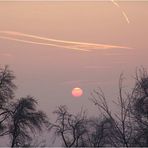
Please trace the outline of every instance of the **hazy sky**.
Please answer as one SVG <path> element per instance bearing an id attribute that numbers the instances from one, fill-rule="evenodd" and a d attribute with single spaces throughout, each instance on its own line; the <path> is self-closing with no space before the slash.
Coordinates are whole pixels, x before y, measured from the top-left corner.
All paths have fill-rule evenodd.
<path id="1" fill-rule="evenodd" d="M 131 84 L 136 67 L 140 67 L 142 65 L 146 68 L 148 68 L 148 40 L 147 42 L 148 36 L 148 2 L 146 1 L 125 1 L 118 2 L 122 10 L 117 7 L 110 1 L 86 2 L 54 2 L 50 1 L 48 2 L 0 2 L 0 31 L 12 31 L 35 35 L 49 38 L 79 42 L 86 42 L 100 44 L 105 44 L 131 47 L 132 49 L 113 49 L 99 50 L 94 49 L 88 52 L 79 51 L 63 48 L 26 43 L 0 38 L 0 66 L 10 65 L 10 67 L 15 73 L 17 86 L 18 84 L 17 96 L 23 96 L 30 95 L 34 96 L 39 100 L 40 108 L 46 111 L 51 117 L 51 113 L 57 105 L 66 104 L 73 111 L 78 111 L 82 107 L 87 108 L 89 112 L 93 113 L 94 107 L 88 99 L 90 96 L 91 91 L 99 86 L 102 87 L 107 96 L 112 96 L 108 99 L 113 100 L 117 94 L 118 83 L 119 75 L 123 72 L 127 78 L 126 85 Z M 84 92 L 84 96 L 75 99 L 71 94 L 71 90 L 75 87 L 81 87 Z M 130 22 L 129 25 L 122 13 L 123 9 L 126 13 Z M 0 33 L 0 36 L 5 35 Z M 18 37 L 22 39 L 23 37 Z"/>

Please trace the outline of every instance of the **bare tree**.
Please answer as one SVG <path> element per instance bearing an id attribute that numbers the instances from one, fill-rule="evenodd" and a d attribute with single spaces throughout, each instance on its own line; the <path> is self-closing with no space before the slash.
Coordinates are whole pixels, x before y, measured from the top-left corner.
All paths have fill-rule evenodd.
<path id="1" fill-rule="evenodd" d="M 118 146 L 129 147 L 131 142 L 130 142 L 132 138 L 133 134 L 133 130 L 131 112 L 131 100 L 129 96 L 128 95 L 124 96 L 123 95 L 123 88 L 122 84 L 123 80 L 123 75 L 120 76 L 119 85 L 119 93 L 118 102 L 114 102 L 116 103 L 118 108 L 119 108 L 118 113 L 112 113 L 107 103 L 107 100 L 102 90 L 101 89 L 97 90 L 93 90 L 95 91 L 91 94 L 91 101 L 98 107 L 99 111 L 103 114 L 105 118 L 110 120 L 110 122 L 112 125 L 112 129 L 115 129 L 111 131 L 108 131 L 113 135 L 109 137 L 111 145 L 112 146 Z"/>
<path id="2" fill-rule="evenodd" d="M 78 147 L 80 143 L 80 138 L 82 143 L 83 136 L 86 131 L 86 116 L 84 112 L 81 112 L 76 115 L 73 115 L 69 113 L 67 107 L 65 106 L 59 106 L 57 110 L 53 111 L 55 112 L 53 113 L 57 115 L 57 119 L 55 124 L 53 124 L 53 127 L 55 130 L 56 135 L 58 135 L 62 138 L 63 142 L 66 147 L 71 147 L 73 146 Z"/>

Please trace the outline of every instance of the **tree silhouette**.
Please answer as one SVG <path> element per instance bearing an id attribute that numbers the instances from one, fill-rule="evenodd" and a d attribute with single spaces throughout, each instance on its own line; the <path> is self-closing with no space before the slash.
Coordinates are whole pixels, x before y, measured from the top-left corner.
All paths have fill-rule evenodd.
<path id="1" fill-rule="evenodd" d="M 112 136 L 114 130 L 114 126 L 110 119 L 108 119 L 105 117 L 101 118 L 103 117 L 97 117 L 99 118 L 95 117 L 97 118 L 90 118 L 88 121 L 87 130 L 88 128 L 87 133 L 88 131 L 87 136 L 88 136 L 87 139 L 87 146 L 92 147 L 96 147 L 111 146 L 112 140 L 110 139 Z"/>
<path id="2" fill-rule="evenodd" d="M 75 146 L 76 147 L 80 146 L 79 143 L 80 138 L 82 143 L 82 137 L 86 131 L 86 117 L 84 112 L 80 112 L 79 114 L 75 115 L 69 113 L 67 107 L 65 106 L 59 106 L 57 110 L 53 111 L 55 112 L 53 113 L 57 115 L 57 119 L 55 124 L 53 124 L 53 128 L 55 128 L 55 134 L 61 137 L 63 141 L 65 146 L 67 147 L 71 147 Z"/>
<path id="3" fill-rule="evenodd" d="M 134 115 L 134 119 L 136 124 L 135 129 L 136 133 L 134 138 L 134 142 L 136 146 L 148 146 L 148 76 L 147 72 L 144 68 L 140 68 L 138 72 L 136 72 L 136 78 L 135 76 L 136 82 L 135 87 L 132 96 L 132 101 L 133 105 L 132 110 L 133 108 L 132 114 Z"/>
<path id="4" fill-rule="evenodd" d="M 127 147 L 131 146 L 131 144 L 132 138 L 134 134 L 133 127 L 134 129 L 133 124 L 134 120 L 132 119 L 131 108 L 132 110 L 131 103 L 131 99 L 129 96 L 129 95 L 124 96 L 123 93 L 123 88 L 122 84 L 123 80 L 123 75 L 121 74 L 119 81 L 119 95 L 117 101 L 119 101 L 114 103 L 119 106 L 117 106 L 118 109 L 118 113 L 113 113 L 109 107 L 107 101 L 106 97 L 101 89 L 98 90 L 94 90 L 94 92 L 92 94 L 91 100 L 98 108 L 105 118 L 110 120 L 112 124 L 112 131 L 108 131 L 112 134 L 109 137 L 111 146 L 116 146 Z"/>
<path id="5" fill-rule="evenodd" d="M 16 86 L 13 81 L 14 81 L 15 77 L 13 74 L 13 72 L 9 70 L 8 66 L 6 66 L 2 69 L 0 69 L 0 107 L 1 107 L 6 104 L 9 100 L 14 98 L 14 91 L 16 87 Z"/>
<path id="6" fill-rule="evenodd" d="M 36 107 L 37 103 L 37 101 L 33 98 L 29 96 L 22 98 L 18 100 L 14 100 L 15 94 L 16 85 L 14 83 L 15 76 L 14 76 L 13 72 L 9 70 L 8 66 L 3 67 L 5 68 L 0 69 L 0 136 L 9 135 L 11 139 L 11 147 L 18 146 L 24 146 L 29 144 L 31 140 L 31 135 L 37 131 L 41 131 L 45 124 L 49 124 L 47 117 L 42 111 L 38 111 Z"/>
<path id="7" fill-rule="evenodd" d="M 111 136 L 112 138 L 112 134 L 115 134 L 114 129 L 115 129 L 114 125 L 111 120 L 104 117 L 104 118 L 98 117 L 100 118 L 92 118 L 88 119 L 85 112 L 82 112 L 82 111 L 75 115 L 68 112 L 68 110 L 66 106 L 59 106 L 57 110 L 54 111 L 54 112 L 57 116 L 56 122 L 51 126 L 54 128 L 56 136 L 59 136 L 62 140 L 63 143 L 65 147 L 93 147 L 111 146 L 108 144 L 112 143 Z"/>
<path id="8" fill-rule="evenodd" d="M 115 103 L 117 106 L 117 112 L 114 112 L 109 106 L 105 95 L 101 89 L 94 90 L 91 96 L 91 101 L 98 107 L 99 111 L 99 116 L 94 118 L 88 118 L 85 111 L 81 111 L 76 114 L 69 113 L 67 106 L 59 106 L 54 112 L 57 117 L 55 123 L 50 124 L 46 115 L 41 111 L 37 110 L 37 102 L 34 98 L 29 96 L 25 97 L 15 100 L 15 91 L 16 87 L 14 83 L 15 76 L 14 76 L 12 71 L 9 70 L 8 66 L 3 67 L 5 68 L 0 69 L 0 136 L 9 135 L 11 147 L 36 146 L 32 143 L 33 137 L 37 132 L 41 132 L 44 127 L 48 125 L 49 129 L 53 129 L 55 136 L 60 137 L 65 147 L 103 147 L 107 146 L 122 147 L 148 147 L 148 74 L 144 68 L 139 70 L 136 74 L 136 81 L 135 86 L 130 93 L 124 92 L 123 81 L 123 75 L 120 76 L 119 83 L 119 94 Z M 43 142 L 37 144 L 38 146 L 44 144 L 44 139 Z"/>
<path id="9" fill-rule="evenodd" d="M 12 140 L 11 145 L 11 147 L 22 146 L 24 145 L 31 140 L 30 132 L 35 133 L 36 129 L 37 130 L 41 131 L 43 124 L 47 123 L 47 118 L 45 114 L 41 111 L 37 111 L 36 106 L 37 102 L 32 97 L 28 96 L 29 97 L 19 99 L 17 102 L 12 105 L 12 118 L 10 124 L 10 136 Z"/>
<path id="10" fill-rule="evenodd" d="M 7 127 L 7 123 L 6 121 L 10 115 L 9 104 L 11 99 L 12 100 L 14 97 L 14 90 L 16 89 L 16 85 L 14 83 L 15 76 L 14 76 L 12 71 L 9 70 L 8 66 L 4 66 L 6 67 L 0 69 L 0 136 L 2 136 L 9 133 L 7 132 L 9 131 L 5 131 L 6 127 Z"/>

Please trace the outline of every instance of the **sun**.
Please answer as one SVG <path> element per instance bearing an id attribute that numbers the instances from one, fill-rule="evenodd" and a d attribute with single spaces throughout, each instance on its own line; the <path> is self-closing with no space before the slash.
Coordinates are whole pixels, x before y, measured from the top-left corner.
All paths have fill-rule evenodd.
<path id="1" fill-rule="evenodd" d="M 83 90 L 81 88 L 77 87 L 76 87 L 72 89 L 72 95 L 75 97 L 79 97 L 83 95 Z"/>

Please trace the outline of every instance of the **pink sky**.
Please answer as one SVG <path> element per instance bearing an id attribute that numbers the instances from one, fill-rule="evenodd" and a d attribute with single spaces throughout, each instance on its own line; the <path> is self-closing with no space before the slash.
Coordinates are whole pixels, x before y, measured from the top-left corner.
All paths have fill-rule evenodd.
<path id="1" fill-rule="evenodd" d="M 98 86 L 102 87 L 109 97 L 111 95 L 113 100 L 117 93 L 118 83 L 118 79 L 121 72 L 124 72 L 127 79 L 126 83 L 130 85 L 136 68 L 142 65 L 148 69 L 148 41 L 147 43 L 148 35 L 148 2 L 144 1 L 140 2 L 132 1 L 123 1 L 117 2 L 126 13 L 130 21 L 129 25 L 123 16 L 122 11 L 110 1 L 86 2 L 54 2 L 48 1 L 50 2 L 0 2 L 0 31 L 4 31 L 6 30 L 41 36 L 42 37 L 79 42 L 86 42 L 100 44 L 105 44 L 132 47 L 133 50 L 118 49 L 102 50 L 96 50 L 92 52 L 85 52 L 70 50 L 63 48 L 52 47 L 18 42 L 0 38 L 0 65 L 4 65 L 8 64 L 15 73 L 17 78 L 16 82 L 18 85 L 17 96 L 23 96 L 29 94 L 35 96 L 39 101 L 41 108 L 50 114 L 58 105 L 65 104 L 69 106 L 74 111 L 78 111 L 82 106 L 86 108 L 94 108 L 88 99 L 92 90 Z M 78 99 L 71 96 L 71 91 L 73 87 L 80 87 L 84 90 L 84 95 Z"/>

